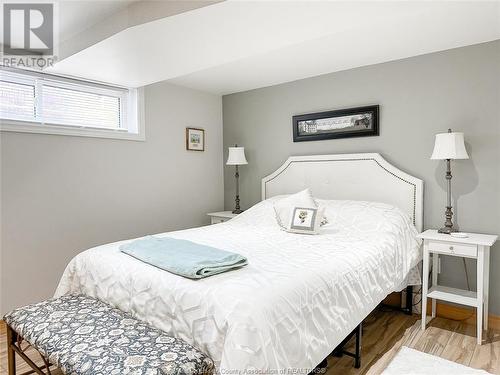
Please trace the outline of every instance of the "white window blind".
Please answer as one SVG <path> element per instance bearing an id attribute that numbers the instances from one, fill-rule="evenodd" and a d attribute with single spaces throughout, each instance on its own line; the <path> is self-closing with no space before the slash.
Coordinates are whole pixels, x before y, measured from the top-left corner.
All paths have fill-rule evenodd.
<path id="1" fill-rule="evenodd" d="M 43 91 L 42 115 L 45 122 L 55 124 L 74 126 L 81 126 L 115 129 L 121 129 L 120 102 L 120 97 L 110 96 L 45 85 Z"/>
<path id="2" fill-rule="evenodd" d="M 122 134 L 116 138 L 127 138 L 132 139 L 132 137 L 122 137 L 123 134 L 139 134 L 138 113 L 138 98 L 135 90 L 58 77 L 36 73 L 13 72 L 0 70 L 0 119 L 2 123 L 1 130 L 16 131 L 24 131 L 28 129 L 38 132 L 49 133 L 113 137 L 117 134 Z M 4 124 L 5 120 L 10 120 L 6 127 Z"/>
<path id="3" fill-rule="evenodd" d="M 8 81 L 0 80 L 0 114 L 1 118 L 10 119 L 16 119 L 28 121 L 34 120 L 35 116 L 35 86 L 27 84 L 10 82 Z"/>

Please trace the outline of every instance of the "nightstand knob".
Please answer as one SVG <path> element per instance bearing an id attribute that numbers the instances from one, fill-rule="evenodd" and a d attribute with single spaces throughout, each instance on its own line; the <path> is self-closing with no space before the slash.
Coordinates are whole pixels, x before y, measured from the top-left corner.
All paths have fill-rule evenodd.
<path id="1" fill-rule="evenodd" d="M 453 245 L 452 247 L 451 245 L 449 248 L 450 251 L 453 251 L 454 249 Z"/>

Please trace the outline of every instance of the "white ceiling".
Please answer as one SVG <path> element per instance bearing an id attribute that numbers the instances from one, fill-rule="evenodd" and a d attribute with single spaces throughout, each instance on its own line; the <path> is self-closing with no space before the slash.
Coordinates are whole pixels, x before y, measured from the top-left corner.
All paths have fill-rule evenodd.
<path id="1" fill-rule="evenodd" d="M 438 51 L 492 40 L 500 39 L 500 1 L 464 1 L 344 1 L 227 1 L 126 29 L 59 62 L 52 70 L 54 72 L 128 86 L 137 87 L 164 80 L 213 93 L 224 94 L 262 87 L 326 73 Z"/>
<path id="2" fill-rule="evenodd" d="M 69 39 L 116 13 L 130 5 L 134 0 L 96 0 L 92 1 L 84 0 L 58 0 L 59 24 L 59 35 L 61 41 Z"/>

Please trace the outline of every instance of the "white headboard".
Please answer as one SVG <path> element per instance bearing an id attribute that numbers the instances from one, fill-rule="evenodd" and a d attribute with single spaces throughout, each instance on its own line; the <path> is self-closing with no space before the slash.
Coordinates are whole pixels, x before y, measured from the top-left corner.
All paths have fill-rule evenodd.
<path id="1" fill-rule="evenodd" d="M 423 231 L 423 181 L 402 171 L 389 163 L 379 153 L 362 153 L 360 154 L 347 154 L 296 156 L 289 157 L 284 164 L 273 173 L 262 179 L 262 199 L 282 194 L 291 194 L 309 187 L 313 193 L 315 197 L 322 199 L 342 199 L 374 201 L 395 205 L 409 214 L 418 230 Z"/>

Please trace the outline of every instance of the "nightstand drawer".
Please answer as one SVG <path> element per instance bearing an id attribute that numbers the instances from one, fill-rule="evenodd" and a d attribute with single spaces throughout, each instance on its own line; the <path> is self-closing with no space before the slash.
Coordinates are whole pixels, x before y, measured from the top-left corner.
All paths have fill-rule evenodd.
<path id="1" fill-rule="evenodd" d="M 211 224 L 215 224 L 224 222 L 229 220 L 229 219 L 221 217 L 212 217 L 211 220 Z"/>
<path id="2" fill-rule="evenodd" d="M 430 252 L 438 252 L 444 254 L 456 255 L 460 256 L 476 258 L 477 256 L 477 245 L 460 243 L 442 242 L 429 240 L 428 243 L 428 248 Z"/>
<path id="3" fill-rule="evenodd" d="M 214 212 L 206 214 L 211 218 L 211 224 L 215 224 L 222 223 L 228 221 L 237 216 L 237 214 L 235 214 L 230 211 L 222 211 L 218 212 Z"/>

